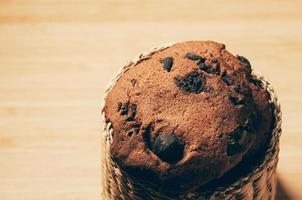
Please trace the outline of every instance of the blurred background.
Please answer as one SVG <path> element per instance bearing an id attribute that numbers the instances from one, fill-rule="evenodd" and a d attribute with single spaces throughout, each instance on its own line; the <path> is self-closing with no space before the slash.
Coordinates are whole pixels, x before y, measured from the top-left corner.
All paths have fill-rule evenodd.
<path id="1" fill-rule="evenodd" d="M 283 110 L 283 134 L 281 140 L 281 150 L 278 175 L 278 199 L 302 199 L 302 137 L 301 133 L 302 115 L 302 69 L 301 65 L 302 51 L 302 0 L 252 0 L 217 0 L 179 0 L 171 1 L 151 0 L 0 0 L 0 200 L 69 200 L 100 199 L 101 177 L 100 137 L 102 128 L 100 118 L 103 93 L 109 82 L 123 65 L 141 52 L 166 43 L 188 40 L 215 40 L 226 44 L 227 49 L 234 53 L 243 55 L 249 59 L 255 69 L 269 80 L 277 91 Z"/>

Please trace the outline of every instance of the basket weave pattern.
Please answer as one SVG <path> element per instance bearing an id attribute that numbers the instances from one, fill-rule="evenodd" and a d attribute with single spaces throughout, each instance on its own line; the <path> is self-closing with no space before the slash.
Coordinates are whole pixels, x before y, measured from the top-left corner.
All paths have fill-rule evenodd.
<path id="1" fill-rule="evenodd" d="M 265 81 L 263 77 L 258 75 L 253 75 L 263 83 L 263 87 L 267 88 L 271 96 L 270 100 L 273 106 L 276 120 L 275 125 L 272 131 L 272 136 L 263 160 L 259 165 L 254 167 L 250 172 L 233 183 L 225 187 L 221 187 L 217 188 L 213 191 L 207 191 L 206 193 L 198 191 L 186 193 L 178 196 L 179 197 L 169 197 L 163 194 L 162 194 L 153 187 L 139 182 L 138 180 L 134 180 L 127 176 L 114 162 L 111 158 L 109 149 L 112 141 L 113 130 L 110 123 L 105 123 L 105 117 L 103 112 L 104 129 L 103 138 L 104 151 L 105 158 L 103 162 L 104 178 L 104 190 L 105 200 L 186 200 L 201 200 L 208 199 L 212 200 L 221 199 L 232 200 L 243 199 L 248 200 L 252 199 L 259 200 L 269 200 L 275 198 L 276 186 L 277 179 L 276 176 L 276 170 L 278 161 L 279 145 L 279 138 L 281 134 L 281 112 L 277 97 L 269 83 Z M 146 54 L 142 54 L 134 61 L 123 68 L 121 73 L 115 79 L 107 91 L 108 92 L 123 73 L 141 61 L 149 58 L 157 51 L 167 48 L 168 46 L 154 49 Z"/>

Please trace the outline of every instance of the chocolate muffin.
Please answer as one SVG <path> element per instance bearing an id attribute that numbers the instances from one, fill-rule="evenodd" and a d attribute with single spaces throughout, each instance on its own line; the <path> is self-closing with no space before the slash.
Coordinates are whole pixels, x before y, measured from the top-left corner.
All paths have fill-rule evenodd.
<path id="1" fill-rule="evenodd" d="M 127 70 L 117 81 L 108 93 L 106 98 L 104 110 L 106 123 L 112 123 L 113 135 L 110 152 L 113 161 L 130 176 L 146 181 L 159 187 L 161 191 L 172 191 L 177 192 L 193 190 L 223 176 L 244 160 L 252 160 L 265 145 L 270 138 L 272 118 L 273 112 L 269 101 L 270 95 L 258 80 L 254 79 L 251 73 L 251 65 L 247 59 L 242 56 L 234 56 L 225 49 L 225 45 L 211 41 L 191 41 L 176 44 L 156 52 Z"/>

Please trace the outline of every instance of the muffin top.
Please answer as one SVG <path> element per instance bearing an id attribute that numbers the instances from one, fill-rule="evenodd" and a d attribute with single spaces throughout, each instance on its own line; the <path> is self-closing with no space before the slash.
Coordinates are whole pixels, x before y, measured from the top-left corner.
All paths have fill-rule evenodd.
<path id="1" fill-rule="evenodd" d="M 251 74 L 251 66 L 248 60 L 242 56 L 234 56 L 225 49 L 225 45 L 211 41 L 190 41 L 176 44 L 156 52 L 126 70 L 107 94 L 104 110 L 106 122 L 111 122 L 113 131 L 113 140 L 110 146 L 110 151 L 112 158 L 120 168 L 131 176 L 155 183 L 160 189 L 177 191 L 192 190 L 220 177 L 246 158 L 252 159 L 253 155 L 264 146 L 270 135 L 270 126 L 272 119 L 272 109 L 270 103 L 270 95 L 259 80 L 255 79 Z"/>

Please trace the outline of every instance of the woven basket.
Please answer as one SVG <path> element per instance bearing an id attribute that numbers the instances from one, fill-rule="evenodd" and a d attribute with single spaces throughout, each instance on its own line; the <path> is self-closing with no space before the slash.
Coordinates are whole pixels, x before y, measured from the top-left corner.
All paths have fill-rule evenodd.
<path id="1" fill-rule="evenodd" d="M 263 87 L 267 88 L 271 98 L 270 100 L 274 109 L 275 123 L 272 130 L 272 136 L 262 160 L 252 169 L 243 176 L 238 177 L 238 180 L 226 186 L 221 186 L 211 190 L 203 191 L 198 190 L 182 194 L 178 196 L 170 197 L 161 193 L 153 186 L 143 183 L 138 180 L 134 180 L 123 172 L 111 158 L 109 149 L 112 142 L 113 129 L 111 124 L 105 122 L 104 112 L 102 112 L 102 116 L 104 125 L 104 131 L 102 140 L 104 159 L 102 164 L 104 176 L 103 177 L 103 193 L 102 200 L 175 200 L 201 200 L 208 199 L 212 200 L 221 199 L 231 200 L 236 199 L 242 199 L 247 200 L 251 199 L 262 200 L 266 200 L 275 199 L 277 177 L 276 179 L 276 170 L 278 161 L 279 145 L 279 138 L 281 134 L 281 112 L 277 97 L 269 83 L 265 81 L 263 77 L 258 75 L 254 74 L 254 78 L 258 79 L 263 83 Z M 136 59 L 125 66 L 111 84 L 109 88 L 106 92 L 110 91 L 118 79 L 130 68 L 134 66 L 143 60 L 150 58 L 154 53 L 169 47 L 170 45 L 167 46 L 156 48 L 147 53 L 143 53 Z"/>

